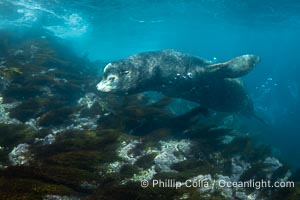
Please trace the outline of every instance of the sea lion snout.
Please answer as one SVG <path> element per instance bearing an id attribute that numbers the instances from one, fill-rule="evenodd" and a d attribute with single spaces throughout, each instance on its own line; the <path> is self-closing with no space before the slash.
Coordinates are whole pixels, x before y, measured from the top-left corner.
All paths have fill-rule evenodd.
<path id="1" fill-rule="evenodd" d="M 97 87 L 96 85 L 98 91 L 105 92 L 112 92 L 112 91 L 117 89 L 118 79 L 119 79 L 118 76 L 114 75 L 111 75 L 107 76 L 107 78 L 103 78 L 97 85 Z"/>
<path id="2" fill-rule="evenodd" d="M 253 59 L 254 64 L 255 64 L 259 63 L 261 59 L 260 58 L 259 56 L 255 55 L 250 55 L 254 58 Z"/>
<path id="3" fill-rule="evenodd" d="M 110 92 L 111 91 L 107 84 L 108 83 L 103 82 L 105 81 L 100 81 L 97 85 L 96 87 L 98 91 L 105 92 Z"/>
<path id="4" fill-rule="evenodd" d="M 252 68 L 257 64 L 260 62 L 260 57 L 256 55 L 251 54 L 247 54 L 243 56 L 240 57 L 244 57 L 245 61 L 244 60 L 246 66 L 247 64 L 248 62 L 249 67 L 253 67 Z"/>

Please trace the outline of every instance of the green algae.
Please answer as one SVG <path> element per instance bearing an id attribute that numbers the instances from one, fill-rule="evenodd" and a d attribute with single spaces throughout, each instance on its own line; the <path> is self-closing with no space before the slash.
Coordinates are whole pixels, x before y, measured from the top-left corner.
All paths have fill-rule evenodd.
<path id="1" fill-rule="evenodd" d="M 139 170 L 138 166 L 127 164 L 126 164 L 122 166 L 119 173 L 120 173 L 121 176 L 125 178 L 129 178 L 133 176 L 139 172 Z"/>
<path id="2" fill-rule="evenodd" d="M 284 164 L 275 171 L 274 171 L 273 175 L 272 173 L 271 181 L 275 182 L 276 181 L 286 177 L 287 174 L 289 173 L 290 167 L 288 164 Z M 292 180 L 292 176 L 290 179 Z M 293 181 L 297 182 L 294 180 L 293 180 Z"/>
<path id="3" fill-rule="evenodd" d="M 55 109 L 45 113 L 38 118 L 37 123 L 40 126 L 46 127 L 51 126 L 58 126 L 63 124 L 67 122 L 70 115 L 74 113 L 79 109 L 75 107 L 63 107 L 61 108 Z"/>
<path id="4" fill-rule="evenodd" d="M 190 159 L 177 163 L 173 164 L 171 167 L 171 169 L 173 169 L 186 176 L 186 179 L 196 176 L 200 174 L 215 174 L 219 171 L 215 163 L 211 163 L 208 161 L 203 161 Z"/>
<path id="5" fill-rule="evenodd" d="M 99 190 L 96 191 L 94 195 L 92 195 L 87 199 L 101 199 L 105 200 L 116 199 L 125 199 L 123 200 L 130 199 L 141 199 L 146 200 L 159 199 L 164 200 L 175 199 L 180 196 L 180 192 L 174 188 L 151 187 L 145 189 L 140 186 L 140 183 L 136 183 L 130 182 L 125 185 L 109 185 L 105 186 Z"/>
<path id="6" fill-rule="evenodd" d="M 135 164 L 136 166 L 141 168 L 146 169 L 151 168 L 149 167 L 153 166 L 154 162 L 154 159 L 157 154 L 158 153 L 150 153 L 152 154 L 148 154 L 141 157 L 137 160 Z"/>
<path id="7" fill-rule="evenodd" d="M 8 79 L 15 79 L 20 78 L 20 77 L 23 73 L 21 69 L 22 68 L 16 67 L 4 67 L 0 68 L 0 77 L 2 77 Z"/>
<path id="8" fill-rule="evenodd" d="M 41 88 L 40 86 L 30 85 L 27 86 L 25 85 L 21 87 L 17 85 L 13 86 L 13 85 L 8 88 L 8 89 L 3 92 L 3 95 L 7 98 L 12 98 L 17 100 L 21 100 L 29 98 L 33 98 L 42 94 Z"/>
<path id="9" fill-rule="evenodd" d="M 239 136 L 241 137 L 236 137 L 230 144 L 226 146 L 224 152 L 224 156 L 232 157 L 232 155 L 236 154 L 240 154 L 243 159 L 250 162 L 258 162 L 272 155 L 272 149 L 267 145 L 257 145 L 254 140 L 248 137 Z"/>
<path id="10" fill-rule="evenodd" d="M 142 95 L 132 95 L 132 96 L 121 99 L 122 101 L 115 102 L 115 100 L 111 100 L 112 96 L 108 97 L 107 101 L 110 100 L 110 105 L 114 108 L 111 115 L 102 118 L 98 121 L 99 127 L 104 129 L 111 128 L 112 125 L 120 130 L 125 132 L 129 132 L 135 135 L 145 135 L 150 132 L 154 130 L 164 126 L 162 122 L 167 120 L 172 117 L 171 113 L 165 108 L 170 102 L 169 98 L 164 98 L 154 103 L 148 105 L 144 103 L 147 102 L 147 98 Z"/>
<path id="11" fill-rule="evenodd" d="M 48 194 L 63 195 L 79 195 L 71 189 L 65 186 L 47 183 L 44 182 L 31 179 L 12 178 L 0 178 L 0 197 L 1 199 L 10 200 L 27 199 L 29 200 L 42 199 L 43 196 Z"/>
<path id="12" fill-rule="evenodd" d="M 266 171 L 263 169 L 266 169 L 271 166 L 270 164 L 262 163 L 257 163 L 253 165 L 241 175 L 240 180 L 243 181 L 247 181 L 252 179 L 255 180 L 259 181 L 260 180 L 267 180 Z"/>
<path id="13" fill-rule="evenodd" d="M 299 183 L 295 183 L 295 187 L 283 188 L 281 188 L 272 193 L 272 194 L 269 199 L 272 200 L 296 200 L 300 199 L 300 183 L 298 182 Z"/>
<path id="14" fill-rule="evenodd" d="M 0 140 L 0 145 L 2 148 L 0 152 L 0 162 L 8 162 L 8 154 L 13 148 L 19 144 L 24 143 L 30 143 L 34 142 L 35 138 L 44 136 L 44 133 L 40 132 L 37 132 L 23 125 L 14 125 L 0 124 L 1 135 Z"/>
<path id="15" fill-rule="evenodd" d="M 47 110 L 56 109 L 60 107 L 63 107 L 66 103 L 65 101 L 61 101 L 55 98 L 37 97 L 35 98 L 30 98 L 22 102 L 22 103 L 18 105 L 14 108 L 10 110 L 10 116 L 11 118 L 15 118 L 21 121 L 21 122 L 25 122 L 29 120 L 29 119 L 36 118 L 45 113 L 46 113 Z"/>
<path id="16" fill-rule="evenodd" d="M 60 153 L 82 150 L 81 151 L 87 150 L 90 151 L 100 151 L 108 153 L 110 152 L 114 154 L 116 149 L 118 148 L 119 143 L 119 139 L 120 133 L 117 131 L 67 131 L 58 135 L 57 135 L 55 143 L 51 145 L 46 147 L 42 146 L 37 146 L 33 149 L 36 151 L 36 156 L 41 158 L 46 157 Z M 112 160 L 115 157 L 113 155 Z"/>
<path id="17" fill-rule="evenodd" d="M 190 178 L 194 175 L 196 175 L 192 173 L 188 173 L 172 172 L 162 172 L 160 173 L 159 173 L 155 175 L 154 174 L 154 179 L 159 180 L 174 180 L 183 182 Z"/>
<path id="18" fill-rule="evenodd" d="M 216 174 L 220 172 L 220 171 L 217 166 L 207 161 L 203 161 L 195 160 L 189 159 L 191 160 L 187 160 L 176 163 L 171 166 L 171 170 L 177 170 L 173 172 L 164 172 L 154 175 L 154 179 L 158 179 L 165 180 L 169 179 L 170 180 L 183 181 L 183 182 L 191 178 L 199 175 L 200 174 Z"/>
<path id="19" fill-rule="evenodd" d="M 55 164 L 56 165 L 68 167 L 73 167 L 86 170 L 93 171 L 97 170 L 101 165 L 99 164 L 111 161 L 112 157 L 117 157 L 111 154 L 113 153 L 109 153 L 94 151 L 71 151 L 73 152 L 69 152 L 61 153 L 48 157 L 44 162 L 51 165 Z"/>
<path id="20" fill-rule="evenodd" d="M 299 168 L 292 174 L 291 179 L 291 180 L 296 182 L 300 182 L 300 168 Z"/>
<path id="21" fill-rule="evenodd" d="M 10 167 L 3 172 L 2 176 L 7 177 L 16 177 L 16 176 L 24 178 L 33 178 L 47 182 L 65 185 L 74 189 L 81 190 L 81 185 L 84 181 L 91 182 L 95 181 L 98 177 L 97 174 L 84 170 L 79 169 L 74 167 L 68 167 L 53 165 L 44 165 L 40 163 L 35 163 L 39 165 L 36 165 L 33 163 L 30 167 L 26 166 Z"/>

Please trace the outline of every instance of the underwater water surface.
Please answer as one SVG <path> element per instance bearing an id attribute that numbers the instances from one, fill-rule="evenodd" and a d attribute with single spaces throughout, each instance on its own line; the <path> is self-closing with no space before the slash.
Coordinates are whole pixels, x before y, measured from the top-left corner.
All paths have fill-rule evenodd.
<path id="1" fill-rule="evenodd" d="M 74 1 L 52 0 L 0 0 L 0 195 L 1 199 L 154 199 L 299 199 L 300 137 L 300 67 L 300 1 L 294 0 L 143 0 L 82 0 Z M 223 62 L 240 55 L 251 53 L 260 56 L 261 61 L 252 72 L 242 78 L 246 89 L 254 104 L 255 112 L 264 123 L 242 116 L 197 108 L 195 104 L 162 96 L 158 94 L 146 93 L 129 96 L 119 96 L 103 94 L 96 90 L 97 83 L 101 80 L 104 66 L 108 63 L 137 53 L 163 49 L 174 49 L 207 59 L 212 62 Z M 140 180 L 151 180 L 158 179 L 191 180 L 232 180 L 268 179 L 273 180 L 292 180 L 298 185 L 290 189 L 230 189 L 226 190 L 210 188 L 203 190 L 184 188 L 154 188 L 147 190 L 140 187 Z"/>

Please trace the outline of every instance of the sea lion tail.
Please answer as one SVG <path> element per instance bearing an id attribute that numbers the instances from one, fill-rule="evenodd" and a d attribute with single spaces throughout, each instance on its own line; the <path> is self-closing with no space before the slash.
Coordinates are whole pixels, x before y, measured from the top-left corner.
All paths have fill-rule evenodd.
<path id="1" fill-rule="evenodd" d="M 267 121 L 266 121 L 256 112 L 252 103 L 252 101 L 247 104 L 249 105 L 245 107 L 245 109 L 240 112 L 241 115 L 247 117 L 249 119 L 254 120 L 265 127 L 269 127 L 269 125 Z"/>
<path id="2" fill-rule="evenodd" d="M 245 75 L 251 71 L 260 60 L 259 56 L 254 55 L 250 54 L 246 54 L 238 57 L 236 57 L 226 62 L 222 63 L 218 63 L 210 65 L 209 67 L 212 71 L 216 75 L 226 78 L 237 78 Z"/>

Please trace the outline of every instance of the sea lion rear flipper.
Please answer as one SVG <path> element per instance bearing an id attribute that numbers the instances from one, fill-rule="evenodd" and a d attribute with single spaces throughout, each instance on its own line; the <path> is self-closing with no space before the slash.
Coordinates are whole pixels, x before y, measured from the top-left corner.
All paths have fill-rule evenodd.
<path id="1" fill-rule="evenodd" d="M 214 75 L 219 76 L 226 78 L 235 78 L 243 76 L 250 72 L 254 67 L 260 60 L 259 56 L 248 54 L 247 54 L 237 57 L 236 57 L 226 62 L 222 63 L 218 63 L 210 65 L 208 67 Z"/>

